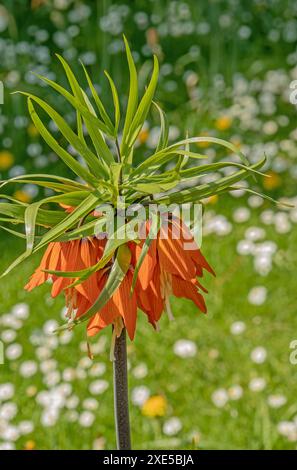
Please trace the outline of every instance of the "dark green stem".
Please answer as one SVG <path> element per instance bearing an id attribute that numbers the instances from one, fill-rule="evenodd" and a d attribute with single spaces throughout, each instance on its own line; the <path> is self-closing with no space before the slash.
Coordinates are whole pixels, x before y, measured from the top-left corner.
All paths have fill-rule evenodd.
<path id="1" fill-rule="evenodd" d="M 130 426 L 129 419 L 129 409 L 128 386 L 127 360 L 126 337 L 126 329 L 124 328 L 119 338 L 116 338 L 115 343 L 113 368 L 114 372 L 114 405 L 115 421 L 117 444 L 117 450 L 130 450 L 131 448 Z"/>

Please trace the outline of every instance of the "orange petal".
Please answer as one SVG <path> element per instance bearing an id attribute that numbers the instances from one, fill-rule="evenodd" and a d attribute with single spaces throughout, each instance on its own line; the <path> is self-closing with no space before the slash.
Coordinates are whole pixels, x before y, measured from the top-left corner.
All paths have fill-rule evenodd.
<path id="1" fill-rule="evenodd" d="M 178 277 L 173 275 L 172 278 L 172 285 L 173 293 L 176 297 L 187 298 L 193 301 L 202 312 L 205 314 L 207 310 L 203 296 L 199 293 L 197 287 L 191 282 L 186 281 Z"/>

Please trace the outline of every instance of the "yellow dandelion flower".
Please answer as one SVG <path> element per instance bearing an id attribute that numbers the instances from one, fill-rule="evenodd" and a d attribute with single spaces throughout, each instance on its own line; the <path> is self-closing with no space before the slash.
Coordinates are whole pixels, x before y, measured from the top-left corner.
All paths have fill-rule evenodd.
<path id="1" fill-rule="evenodd" d="M 210 146 L 210 143 L 208 142 L 196 142 L 196 145 L 201 148 L 206 148 Z M 200 134 L 200 137 L 207 137 L 210 135 L 206 132 L 204 132 Z"/>
<path id="2" fill-rule="evenodd" d="M 18 200 L 25 203 L 30 203 L 32 199 L 32 197 L 26 192 L 22 190 L 18 190 L 14 192 L 14 197 Z"/>
<path id="3" fill-rule="evenodd" d="M 159 395 L 156 395 L 151 397 L 147 399 L 142 408 L 142 413 L 144 416 L 151 417 L 161 417 L 165 415 L 167 408 L 167 404 L 166 400 L 163 396 Z"/>
<path id="4" fill-rule="evenodd" d="M 39 135 L 39 133 L 37 129 L 33 123 L 32 123 L 28 126 L 27 131 L 29 136 L 33 138 Z"/>
<path id="5" fill-rule="evenodd" d="M 214 195 L 210 196 L 207 200 L 207 203 L 210 204 L 216 204 L 219 198 L 218 195 Z"/>
<path id="6" fill-rule="evenodd" d="M 232 119 L 228 116 L 225 115 L 218 118 L 215 123 L 215 126 L 218 130 L 223 131 L 224 131 L 230 128 L 232 124 Z"/>
<path id="7" fill-rule="evenodd" d="M 34 440 L 27 440 L 24 446 L 25 451 L 26 450 L 34 450 L 36 446 L 36 444 Z"/>
<path id="8" fill-rule="evenodd" d="M 263 177 L 263 185 L 266 190 L 272 190 L 277 188 L 281 186 L 282 184 L 282 180 L 280 176 L 276 173 L 272 171 L 268 171 L 266 176 Z"/>
<path id="9" fill-rule="evenodd" d="M 14 161 L 14 157 L 12 153 L 4 150 L 5 151 L 0 151 L 0 170 L 2 170 L 3 171 L 8 169 L 13 165 Z"/>
<path id="10" fill-rule="evenodd" d="M 138 137 L 139 142 L 142 144 L 144 144 L 147 140 L 149 136 L 149 132 L 148 129 L 142 129 L 139 134 Z"/>

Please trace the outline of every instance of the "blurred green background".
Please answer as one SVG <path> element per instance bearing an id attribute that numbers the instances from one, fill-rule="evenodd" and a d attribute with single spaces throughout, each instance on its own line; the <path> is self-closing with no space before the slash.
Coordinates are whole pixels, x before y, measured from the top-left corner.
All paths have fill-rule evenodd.
<path id="1" fill-rule="evenodd" d="M 131 45 L 143 87 L 150 72 L 152 53 L 158 54 L 161 69 L 157 98 L 169 116 L 171 139 L 186 135 L 210 135 L 231 140 L 254 162 L 265 153 L 268 160 L 266 169 L 271 178 L 260 178 L 252 186 L 275 198 L 285 198 L 292 204 L 296 204 L 297 156 L 296 104 L 291 100 L 297 73 L 297 4 L 294 0 L 212 1 L 140 1 L 8 0 L 0 3 L 0 79 L 4 85 L 4 104 L 0 105 L 0 179 L 33 172 L 71 175 L 42 141 L 30 122 L 24 97 L 9 93 L 25 89 L 44 97 L 74 123 L 75 115 L 60 98 L 42 84 L 31 72 L 38 72 L 66 85 L 64 76 L 54 53 L 62 53 L 84 83 L 79 60 L 86 64 L 106 106 L 112 103 L 103 70 L 108 69 L 120 90 L 124 106 L 127 92 L 127 68 L 123 51 L 122 33 L 126 35 Z M 159 334 L 154 332 L 140 312 L 136 339 L 129 347 L 131 415 L 133 446 L 138 449 L 295 449 L 297 440 L 296 366 L 291 361 L 296 333 L 296 234 L 297 210 L 272 205 L 258 197 L 239 192 L 205 201 L 203 252 L 217 272 L 216 279 L 206 278 L 208 315 L 200 315 L 189 301 L 173 300 L 174 323 L 162 318 Z M 0 367 L 0 449 L 111 449 L 115 447 L 113 416 L 112 365 L 109 360 L 110 332 L 105 331 L 92 340 L 93 362 L 87 357 L 84 327 L 58 337 L 50 333 L 63 317 L 63 299 L 51 300 L 47 284 L 28 295 L 22 288 L 39 261 L 37 256 L 0 281 L 0 336 L 5 352 L 5 362 Z M 138 158 L 145 158 L 155 146 L 159 130 L 157 117 L 153 112 L 138 138 Z M 2 230 L 0 236 L 1 272 L 24 246 Z M 28 202 L 42 194 L 35 185 L 12 185 L 6 190 L 21 201 Z M 209 146 L 202 149 L 212 162 L 224 155 Z M 51 132 L 57 132 L 52 122 L 47 122 Z"/>

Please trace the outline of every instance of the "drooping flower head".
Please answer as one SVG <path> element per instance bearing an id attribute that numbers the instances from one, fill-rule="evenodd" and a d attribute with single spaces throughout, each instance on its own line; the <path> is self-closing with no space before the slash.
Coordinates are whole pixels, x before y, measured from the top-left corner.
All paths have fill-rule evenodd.
<path id="1" fill-rule="evenodd" d="M 22 92 L 27 97 L 29 113 L 37 130 L 52 150 L 74 174 L 73 179 L 55 175 L 23 175 L 2 183 L 1 188 L 12 181 L 16 184 L 28 180 L 53 191 L 54 195 L 33 203 L 21 202 L 7 195 L 8 202 L 0 203 L 0 213 L 7 223 L 24 224 L 25 233 L 17 233 L 14 228 L 5 227 L 9 232 L 26 237 L 26 251 L 10 265 L 4 274 L 8 273 L 22 261 L 41 249 L 46 249 L 41 262 L 26 286 L 29 291 L 48 280 L 52 282 L 51 293 L 53 297 L 64 292 L 67 309 L 68 328 L 86 321 L 88 335 L 93 336 L 108 325 L 113 325 L 114 335 L 118 336 L 125 326 L 131 339 L 134 339 L 138 310 L 142 310 L 155 329 L 164 311 L 172 319 L 171 296 L 189 298 L 201 312 L 207 312 L 204 297 L 206 290 L 200 282 L 205 271 L 215 274 L 202 254 L 189 227 L 197 219 L 190 217 L 190 224 L 186 224 L 182 217 L 175 216 L 170 208 L 164 212 L 163 207 L 189 205 L 195 214 L 196 204 L 201 208 L 204 199 L 238 188 L 237 184 L 252 174 L 257 175 L 266 158 L 250 166 L 245 157 L 234 145 L 221 139 L 205 136 L 188 138 L 170 144 L 167 120 L 160 106 L 153 100 L 158 79 L 159 67 L 157 57 L 154 57 L 152 74 L 141 100 L 138 96 L 138 77 L 132 54 L 124 37 L 130 79 L 129 95 L 123 119 L 116 84 L 106 71 L 114 107 L 114 118 L 110 117 L 85 67 L 83 69 L 91 97 L 86 93 L 63 57 L 58 56 L 70 84 L 68 89 L 45 77 L 38 77 L 63 97 L 73 108 L 77 117 L 75 126 L 71 127 L 60 113 L 51 105 L 33 94 Z M 138 153 L 136 144 L 151 108 L 160 116 L 160 137 L 155 150 L 143 160 Z M 206 145 L 219 145 L 229 153 L 230 159 L 219 162 L 191 165 L 190 162 L 199 162 L 207 157 L 192 151 L 191 144 Z M 235 172 L 222 175 L 210 183 L 199 184 L 199 176 L 233 167 Z M 52 135 L 38 114 L 41 109 L 56 126 L 60 136 Z M 134 222 L 145 232 L 145 237 L 136 236 L 131 228 Z M 132 217 L 133 209 L 138 204 L 144 209 L 144 216 Z M 148 208 L 152 202 L 158 209 L 153 217 Z M 122 224 L 113 224 L 123 211 Z M 106 205 L 111 209 L 111 214 L 106 211 Z"/>

